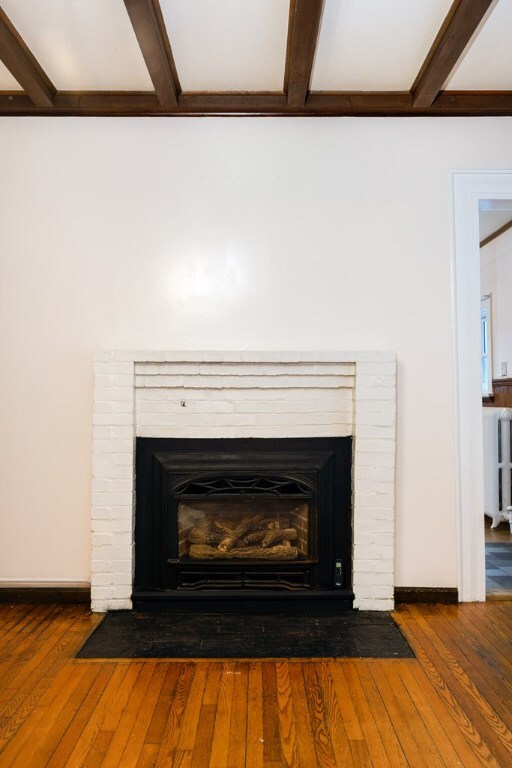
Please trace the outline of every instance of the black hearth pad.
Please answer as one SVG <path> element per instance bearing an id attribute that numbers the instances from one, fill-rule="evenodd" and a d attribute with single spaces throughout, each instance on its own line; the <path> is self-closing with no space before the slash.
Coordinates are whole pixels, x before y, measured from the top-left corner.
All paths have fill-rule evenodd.
<path id="1" fill-rule="evenodd" d="M 227 659 L 364 657 L 369 658 L 414 658 L 414 654 L 389 613 L 356 611 L 335 614 L 292 612 L 272 614 L 248 614 L 150 613 L 131 611 L 117 611 L 108 613 L 77 654 L 79 659 L 114 658 L 186 658 Z"/>

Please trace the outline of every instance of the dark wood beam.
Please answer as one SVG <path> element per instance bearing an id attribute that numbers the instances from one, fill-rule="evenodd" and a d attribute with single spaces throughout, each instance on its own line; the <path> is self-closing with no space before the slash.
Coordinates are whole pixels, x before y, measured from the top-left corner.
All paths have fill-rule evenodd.
<path id="1" fill-rule="evenodd" d="M 412 105 L 412 98 L 410 92 L 340 92 L 318 91 L 310 93 L 303 111 L 307 114 L 328 114 L 339 115 L 362 114 L 374 114 L 378 115 L 385 114 L 393 115 L 410 113 Z"/>
<path id="2" fill-rule="evenodd" d="M 512 91 L 453 91 L 447 90 L 440 93 L 431 106 L 430 111 L 435 114 L 455 116 L 512 116 Z"/>
<path id="3" fill-rule="evenodd" d="M 431 106 L 479 26 L 491 7 L 498 0 L 455 0 L 420 70 L 411 90 L 414 106 L 418 108 L 425 108 Z"/>
<path id="4" fill-rule="evenodd" d="M 221 113 L 234 114 L 238 113 L 265 114 L 286 109 L 286 95 L 281 92 L 183 92 L 180 97 L 179 106 L 181 110 L 205 113 Z"/>
<path id="5" fill-rule="evenodd" d="M 127 10 L 153 84 L 160 105 L 164 107 L 177 107 L 180 88 L 171 48 L 168 38 L 160 6 L 158 0 L 124 0 Z"/>
<path id="6" fill-rule="evenodd" d="M 305 105 L 310 83 L 314 58 L 319 32 L 324 0 L 291 0 L 289 22 L 284 91 L 287 95 L 287 103 L 289 107 L 299 108 Z"/>
<path id="7" fill-rule="evenodd" d="M 0 6 L 0 58 L 4 64 L 24 90 L 34 105 L 44 108 L 51 108 L 57 91 Z"/>
<path id="8" fill-rule="evenodd" d="M 311 92 L 302 108 L 289 107 L 284 92 L 184 92 L 180 95 L 178 106 L 162 106 L 153 92 L 58 91 L 52 107 L 40 107 L 35 105 L 26 94 L 20 91 L 0 92 L 0 116 L 18 115 L 103 116 L 211 116 L 219 115 L 302 116 L 312 117 L 319 116 L 439 117 L 450 116 L 512 116 L 512 91 L 500 92 L 442 92 L 430 107 L 420 109 L 413 106 L 411 92 Z"/>
<path id="9" fill-rule="evenodd" d="M 480 248 L 481 248 L 488 244 L 498 237 L 503 234 L 507 231 L 512 228 L 512 219 L 485 238 L 480 242 Z"/>

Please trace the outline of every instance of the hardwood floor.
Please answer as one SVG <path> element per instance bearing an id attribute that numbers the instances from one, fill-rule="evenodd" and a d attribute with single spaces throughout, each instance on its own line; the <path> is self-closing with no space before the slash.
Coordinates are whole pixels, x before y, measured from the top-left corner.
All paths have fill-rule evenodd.
<path id="1" fill-rule="evenodd" d="M 84 606 L 0 606 L 0 767 L 46 768 L 117 766 L 121 768 L 159 766 L 202 768 L 251 768 L 372 766 L 378 768 L 453 766 L 512 766 L 512 601 L 452 606 L 403 605 L 394 615 L 416 653 L 417 659 L 377 660 L 353 659 L 241 661 L 76 661 L 73 655 L 102 617 L 90 614 Z"/>

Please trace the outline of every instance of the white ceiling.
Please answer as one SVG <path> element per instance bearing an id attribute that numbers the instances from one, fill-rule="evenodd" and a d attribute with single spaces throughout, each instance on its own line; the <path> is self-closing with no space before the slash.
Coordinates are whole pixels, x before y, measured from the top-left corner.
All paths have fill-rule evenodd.
<path id="1" fill-rule="evenodd" d="M 263 90 L 278 91 L 283 89 L 289 7 L 289 0 L 161 0 L 161 6 L 182 88 L 187 91 L 208 90 Z"/>
<path id="2" fill-rule="evenodd" d="M 160 0 L 181 84 L 184 90 L 282 90 L 286 54 L 289 0 Z M 326 0 L 311 83 L 311 90 L 409 90 L 451 5 L 453 0 Z M 128 16 L 123 0 L 2 0 L 2 7 L 58 90 L 152 90 L 152 85 Z M 509 39 L 512 26 L 512 0 L 500 0 L 447 84 L 452 89 L 512 89 L 512 46 Z M 0 90 L 20 89 L 5 67 L 0 63 Z"/>
<path id="3" fill-rule="evenodd" d="M 326 0 L 316 54 L 311 86 L 312 90 L 406 90 L 410 89 L 420 68 L 451 5 L 453 0 L 388 0 L 384 2 L 362 2 L 358 0 Z"/>
<path id="4" fill-rule="evenodd" d="M 476 36 L 460 61 L 458 66 L 449 79 L 445 87 L 455 90 L 505 90 L 512 89 L 512 43 L 511 39 L 512 21 L 512 0 L 499 0 L 481 26 Z"/>
<path id="5" fill-rule="evenodd" d="M 122 0 L 0 0 L 3 9 L 56 88 L 60 90 L 136 90 L 151 91 L 153 87 L 124 4 Z"/>

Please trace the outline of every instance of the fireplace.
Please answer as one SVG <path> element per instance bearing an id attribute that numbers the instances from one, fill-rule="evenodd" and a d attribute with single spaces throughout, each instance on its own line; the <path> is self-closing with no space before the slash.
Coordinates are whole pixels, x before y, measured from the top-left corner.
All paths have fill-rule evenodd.
<path id="1" fill-rule="evenodd" d="M 300 352 L 292 351 L 225 351 L 114 350 L 95 352 L 92 471 L 91 550 L 91 606 L 94 611 L 132 609 L 135 583 L 137 591 L 143 583 L 135 579 L 135 519 L 140 501 L 135 499 L 135 445 L 139 438 L 204 439 L 261 439 L 352 438 L 352 528 L 344 542 L 352 541 L 350 556 L 342 555 L 342 568 L 352 567 L 351 579 L 344 573 L 343 589 L 351 584 L 354 594 L 354 607 L 370 610 L 393 609 L 396 427 L 396 356 L 393 352 L 343 351 Z M 321 529 L 315 534 L 314 510 L 310 512 L 308 536 L 325 536 Z M 292 573 L 297 563 L 281 562 L 280 573 Z M 234 572 L 236 568 L 224 562 L 219 571 Z M 291 509 L 281 511 L 281 521 L 291 517 Z M 289 527 L 297 529 L 296 543 L 300 543 L 298 521 Z M 197 588 L 195 593 L 209 594 L 207 589 Z M 277 475 L 290 474 L 289 466 Z M 299 548 L 298 562 L 305 552 Z M 286 592 L 296 595 L 300 588 Z M 257 569 L 262 578 L 263 566 Z M 314 589 L 323 590 L 320 582 Z"/>
<path id="2" fill-rule="evenodd" d="M 134 606 L 141 609 L 220 610 L 280 610 L 291 604 L 296 608 L 328 607 L 342 610 L 352 608 L 351 561 L 351 492 L 352 438 L 240 439 L 179 439 L 137 438 Z"/>

